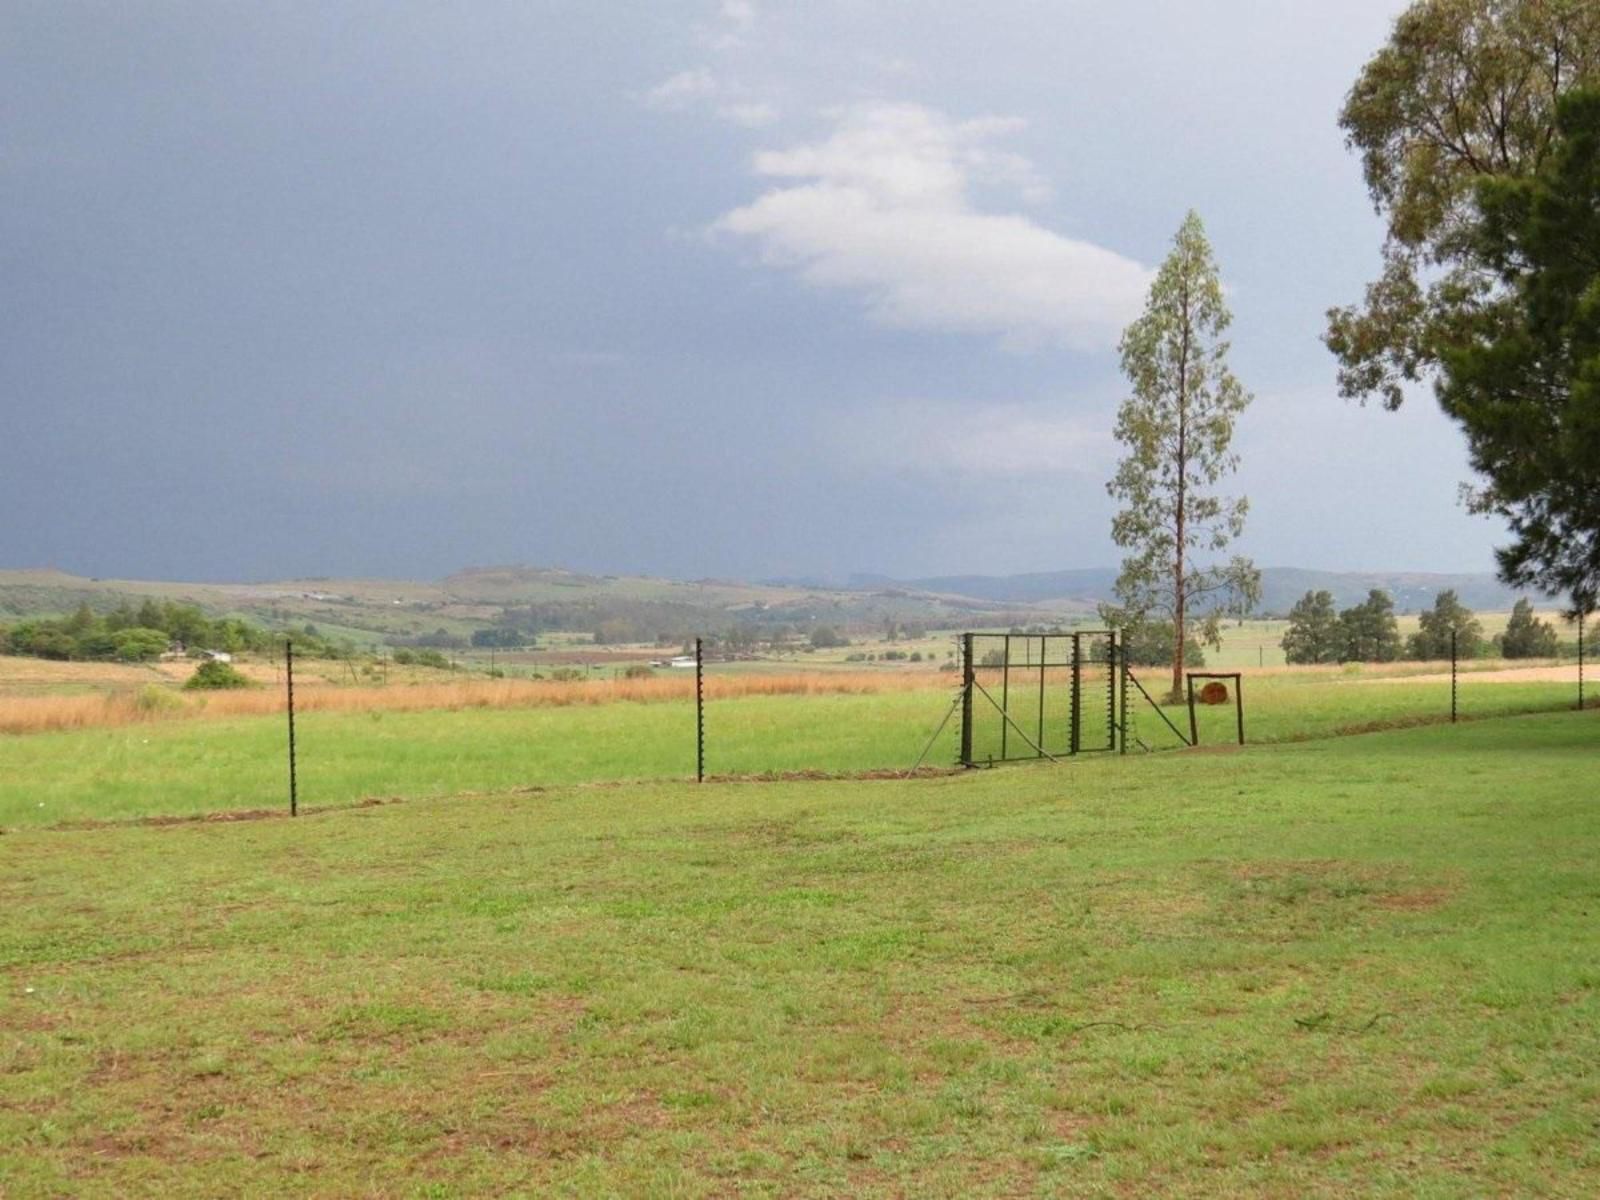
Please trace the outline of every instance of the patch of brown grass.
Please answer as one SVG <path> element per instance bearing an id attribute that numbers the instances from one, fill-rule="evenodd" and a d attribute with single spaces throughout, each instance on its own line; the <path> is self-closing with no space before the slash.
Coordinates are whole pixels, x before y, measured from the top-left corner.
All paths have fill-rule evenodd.
<path id="1" fill-rule="evenodd" d="M 694 679 L 686 675 L 635 679 L 555 681 L 501 679 L 367 687 L 315 686 L 296 690 L 296 711 L 399 711 L 553 707 L 620 703 L 685 702 L 694 696 Z M 283 712 L 285 696 L 274 687 L 204 694 L 172 694 L 175 704 L 149 705 L 138 691 L 11 698 L 0 701 L 0 734 L 30 734 L 180 719 L 262 716 Z M 949 681 L 934 673 L 817 672 L 764 675 L 751 674 L 707 676 L 704 686 L 708 700 L 785 695 L 859 695 L 947 687 Z"/>

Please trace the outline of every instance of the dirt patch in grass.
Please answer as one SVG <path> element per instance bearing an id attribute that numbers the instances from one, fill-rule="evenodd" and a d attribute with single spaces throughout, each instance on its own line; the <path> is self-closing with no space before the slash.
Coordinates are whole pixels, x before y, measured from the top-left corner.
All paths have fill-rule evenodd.
<path id="1" fill-rule="evenodd" d="M 266 809 L 256 808 L 181 815 L 156 815 L 118 819 L 85 819 L 59 822 L 48 827 L 51 831 L 66 832 L 134 827 L 165 827 L 212 823 L 226 823 L 283 819 L 291 817 L 287 809 Z M 401 797 L 368 797 L 351 804 L 303 807 L 298 811 L 301 816 L 366 809 L 403 802 Z"/>
<path id="2" fill-rule="evenodd" d="M 1454 894 L 1452 890 L 1440 886 L 1380 895 L 1374 898 L 1373 903 L 1382 908 L 1397 911 L 1427 911 L 1441 907 L 1452 899 Z"/>

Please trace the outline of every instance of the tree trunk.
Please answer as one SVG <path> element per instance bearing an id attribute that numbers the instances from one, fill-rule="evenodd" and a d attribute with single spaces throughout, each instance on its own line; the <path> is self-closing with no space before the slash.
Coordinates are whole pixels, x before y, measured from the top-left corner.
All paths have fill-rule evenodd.
<path id="1" fill-rule="evenodd" d="M 1182 697 L 1185 666 L 1185 634 L 1186 616 L 1185 569 L 1187 442 L 1187 370 L 1190 351 L 1192 318 L 1186 281 L 1182 294 L 1182 327 L 1178 385 L 1178 430 L 1176 460 L 1176 476 L 1174 580 L 1174 640 L 1172 680 L 1170 697 L 1175 701 Z"/>

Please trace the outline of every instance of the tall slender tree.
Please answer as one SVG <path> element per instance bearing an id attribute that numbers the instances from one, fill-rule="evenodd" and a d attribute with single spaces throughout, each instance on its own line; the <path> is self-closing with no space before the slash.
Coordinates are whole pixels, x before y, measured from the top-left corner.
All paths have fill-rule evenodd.
<path id="1" fill-rule="evenodd" d="M 1112 540 L 1128 553 L 1115 586 L 1124 624 L 1136 626 L 1153 618 L 1169 620 L 1173 628 L 1172 695 L 1179 695 L 1183 686 L 1186 638 L 1196 634 L 1214 646 L 1220 642 L 1220 614 L 1227 603 L 1247 609 L 1259 598 L 1259 571 L 1245 558 L 1202 566 L 1195 559 L 1220 554 L 1241 534 L 1249 501 L 1215 494 L 1214 486 L 1238 466 L 1231 445 L 1236 419 L 1252 399 L 1227 366 L 1229 343 L 1221 338 L 1231 322 L 1213 253 L 1198 215 L 1190 211 L 1150 289 L 1143 315 L 1125 330 L 1120 347 L 1122 368 L 1133 389 L 1119 408 L 1115 434 L 1127 449 L 1107 489 L 1123 505 L 1112 521 Z"/>

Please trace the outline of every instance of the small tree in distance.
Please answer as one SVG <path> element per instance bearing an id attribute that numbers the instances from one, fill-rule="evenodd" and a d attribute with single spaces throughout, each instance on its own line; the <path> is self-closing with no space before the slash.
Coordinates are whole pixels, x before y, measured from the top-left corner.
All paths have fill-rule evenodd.
<path id="1" fill-rule="evenodd" d="M 1188 214 L 1150 290 L 1143 315 L 1125 330 L 1120 347 L 1122 368 L 1133 390 L 1120 406 L 1115 433 L 1127 451 L 1107 489 L 1123 506 L 1111 524 L 1114 543 L 1128 552 L 1114 587 L 1121 606 L 1105 615 L 1127 631 L 1156 619 L 1171 623 L 1172 697 L 1182 693 L 1187 644 L 1192 635 L 1213 646 L 1220 645 L 1220 613 L 1228 604 L 1247 610 L 1259 599 L 1259 573 L 1247 559 L 1236 557 L 1224 565 L 1196 566 L 1196 556 L 1220 554 L 1242 531 L 1248 500 L 1221 496 L 1210 490 L 1238 465 L 1230 446 L 1236 419 L 1252 399 L 1227 366 L 1228 343 L 1221 337 L 1231 322 L 1214 257 L 1199 216 Z"/>
<path id="2" fill-rule="evenodd" d="M 1442 660 L 1451 657 L 1453 632 L 1455 636 L 1455 653 L 1462 658 L 1476 657 L 1483 643 L 1482 627 L 1470 610 L 1460 603 L 1455 591 L 1448 589 L 1438 593 L 1433 608 L 1420 614 L 1420 629 L 1407 640 L 1407 658 L 1419 660 Z"/>
<path id="3" fill-rule="evenodd" d="M 1537 619 L 1529 601 L 1523 597 L 1515 603 L 1505 631 L 1497 640 L 1501 654 L 1507 659 L 1550 658 L 1558 655 L 1558 638 L 1555 628 L 1548 622 Z"/>
<path id="4" fill-rule="evenodd" d="M 1400 657 L 1402 642 L 1394 612 L 1393 600 L 1385 590 L 1372 588 L 1366 601 L 1341 612 L 1339 620 L 1341 644 L 1339 658 L 1341 662 L 1392 662 Z"/>
<path id="5" fill-rule="evenodd" d="M 1288 664 L 1308 664 L 1333 663 L 1339 660 L 1341 647 L 1340 622 L 1331 591 L 1309 591 L 1294 605 L 1289 614 L 1289 627 L 1280 641 Z"/>

